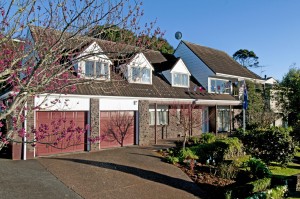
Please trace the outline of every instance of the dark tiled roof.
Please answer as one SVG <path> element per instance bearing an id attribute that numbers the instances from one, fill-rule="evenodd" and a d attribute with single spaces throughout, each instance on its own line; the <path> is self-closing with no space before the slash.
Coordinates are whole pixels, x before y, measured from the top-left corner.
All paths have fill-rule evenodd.
<path id="1" fill-rule="evenodd" d="M 208 93 L 204 90 L 200 91 L 199 89 L 200 85 L 195 81 L 191 78 L 190 84 L 190 88 L 173 87 L 159 74 L 153 73 L 152 80 L 152 85 L 131 83 L 128 83 L 128 81 L 122 78 L 122 76 L 115 72 L 111 71 L 111 81 L 94 81 L 89 83 L 91 84 L 78 85 L 76 90 L 74 94 L 87 95 L 114 96 L 137 97 L 160 98 L 174 98 L 174 100 L 179 99 L 191 99 L 214 100 L 235 100 L 235 98 L 230 95 L 224 94 L 212 94 Z M 196 92 L 194 92 L 194 88 L 198 88 Z"/>
<path id="2" fill-rule="evenodd" d="M 257 79 L 261 79 L 262 78 L 251 71 L 246 68 L 242 66 L 234 60 L 226 53 L 222 51 L 207 47 L 202 46 L 185 41 L 183 41 L 184 44 L 210 68 L 213 72 L 218 73 L 228 74 L 231 75 L 244 77 Z"/>

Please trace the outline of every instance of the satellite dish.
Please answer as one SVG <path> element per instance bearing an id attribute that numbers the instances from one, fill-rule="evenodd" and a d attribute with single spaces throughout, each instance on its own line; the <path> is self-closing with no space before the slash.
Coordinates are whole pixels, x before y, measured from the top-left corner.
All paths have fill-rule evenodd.
<path id="1" fill-rule="evenodd" d="M 178 41 L 179 40 L 182 38 L 182 33 L 178 31 L 175 33 L 175 37 Z"/>

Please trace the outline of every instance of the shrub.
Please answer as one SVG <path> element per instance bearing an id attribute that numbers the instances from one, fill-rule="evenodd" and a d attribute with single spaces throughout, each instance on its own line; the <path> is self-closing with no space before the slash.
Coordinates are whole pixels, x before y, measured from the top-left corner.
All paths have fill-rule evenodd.
<path id="1" fill-rule="evenodd" d="M 236 177 L 239 171 L 239 167 L 231 161 L 232 162 L 223 162 L 219 164 L 217 168 L 217 172 L 219 176 L 219 177 L 227 179 L 232 179 Z"/>
<path id="2" fill-rule="evenodd" d="M 189 138 L 189 141 L 193 143 L 195 145 L 199 144 L 200 142 L 200 138 L 198 137 L 192 136 L 194 137 Z"/>
<path id="3" fill-rule="evenodd" d="M 170 156 L 166 156 L 165 160 L 166 158 L 166 162 L 173 164 L 175 164 L 179 162 L 179 158 L 178 157 Z"/>
<path id="4" fill-rule="evenodd" d="M 232 189 L 227 191 L 225 195 L 225 198 L 227 194 L 227 198 L 230 192 L 231 199 L 232 198 L 245 198 L 254 193 L 257 192 L 265 191 L 271 184 L 271 179 L 269 178 L 264 178 L 251 182 L 250 182 L 244 185 L 235 187 Z"/>
<path id="5" fill-rule="evenodd" d="M 249 183 L 247 184 L 253 185 L 252 193 L 254 193 L 264 191 L 269 187 L 270 187 L 271 183 L 271 178 L 262 178 L 264 179 L 259 179 L 255 181 Z"/>
<path id="6" fill-rule="evenodd" d="M 227 159 L 230 159 L 240 155 L 243 154 L 242 143 L 236 138 L 225 138 L 227 139 L 217 140 L 215 142 L 209 143 L 200 144 L 196 146 L 189 148 L 199 157 L 199 161 L 202 163 L 206 163 L 207 160 L 214 160 L 216 164 L 217 164 Z"/>
<path id="7" fill-rule="evenodd" d="M 266 191 L 266 198 L 269 199 L 280 199 L 284 198 L 285 195 L 288 190 L 287 186 L 278 186 L 274 188 Z"/>
<path id="8" fill-rule="evenodd" d="M 263 192 L 255 193 L 255 194 L 251 196 L 246 198 L 247 199 L 280 199 L 284 198 L 285 195 L 287 191 L 287 186 L 278 186 L 272 189 L 267 190 Z"/>
<path id="9" fill-rule="evenodd" d="M 253 176 L 254 178 L 259 179 L 272 176 L 271 175 L 271 173 L 269 169 L 265 163 L 262 160 L 254 158 L 251 158 L 251 159 L 246 162 L 245 162 L 244 166 L 249 168 L 249 170 Z"/>
<path id="10" fill-rule="evenodd" d="M 216 141 L 216 136 L 212 133 L 204 133 L 203 135 L 202 133 L 201 141 L 202 143 L 207 144 L 211 143 Z"/>
<path id="11" fill-rule="evenodd" d="M 256 129 L 246 133 L 245 135 L 241 137 L 242 140 L 247 153 L 251 154 L 254 157 L 261 159 L 268 164 L 273 161 L 279 163 L 284 166 L 293 159 L 295 151 L 295 145 L 292 138 L 289 134 L 291 130 L 290 128 L 285 128 L 274 127 L 266 129 Z"/>
<path id="12" fill-rule="evenodd" d="M 187 159 L 192 160 L 197 160 L 198 158 L 198 157 L 191 149 L 187 148 L 183 149 L 181 149 L 178 156 L 179 160 L 179 162 L 185 162 L 183 161 Z"/>

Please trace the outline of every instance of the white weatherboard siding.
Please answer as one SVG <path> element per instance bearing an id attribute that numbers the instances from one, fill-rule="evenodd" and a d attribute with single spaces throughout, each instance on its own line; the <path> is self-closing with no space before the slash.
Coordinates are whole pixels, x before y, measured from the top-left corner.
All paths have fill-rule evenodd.
<path id="1" fill-rule="evenodd" d="M 187 67 L 190 72 L 205 88 L 206 90 L 208 87 L 208 77 L 211 76 L 215 75 L 213 71 L 208 68 L 210 67 L 207 66 L 182 42 L 181 42 L 177 48 L 174 54 L 176 57 L 180 57 L 183 61 Z"/>
<path id="2" fill-rule="evenodd" d="M 175 73 L 181 73 L 191 75 L 189 71 L 186 66 L 182 60 L 183 59 L 179 59 L 178 61 L 173 67 L 171 71 L 171 73 L 177 72 Z"/>
<path id="3" fill-rule="evenodd" d="M 62 111 L 89 111 L 90 104 L 90 100 L 89 98 L 75 97 L 70 97 L 63 95 L 65 96 L 43 96 L 35 97 L 35 106 L 39 106 L 41 109 L 39 110 L 48 111 L 55 111 L 53 110 Z"/>
<path id="4" fill-rule="evenodd" d="M 106 99 L 108 98 L 102 99 L 102 97 L 99 101 L 99 105 L 100 111 L 137 111 L 138 109 L 138 100 L 136 99 Z"/>

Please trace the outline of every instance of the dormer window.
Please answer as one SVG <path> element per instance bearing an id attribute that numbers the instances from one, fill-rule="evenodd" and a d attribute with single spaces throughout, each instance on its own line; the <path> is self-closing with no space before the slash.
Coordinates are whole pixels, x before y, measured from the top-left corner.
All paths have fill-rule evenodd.
<path id="1" fill-rule="evenodd" d="M 107 79 L 109 78 L 109 64 L 107 63 L 96 61 L 85 61 L 85 76 L 90 78 L 94 78 Z"/>
<path id="2" fill-rule="evenodd" d="M 151 82 L 151 69 L 149 68 L 136 66 L 132 66 L 131 69 L 131 76 L 132 82 L 137 83 L 143 83 L 150 84 Z"/>
<path id="3" fill-rule="evenodd" d="M 173 73 L 172 78 L 173 81 L 172 82 L 173 86 L 184 87 L 189 87 L 189 76 L 188 74 L 178 73 Z"/>

